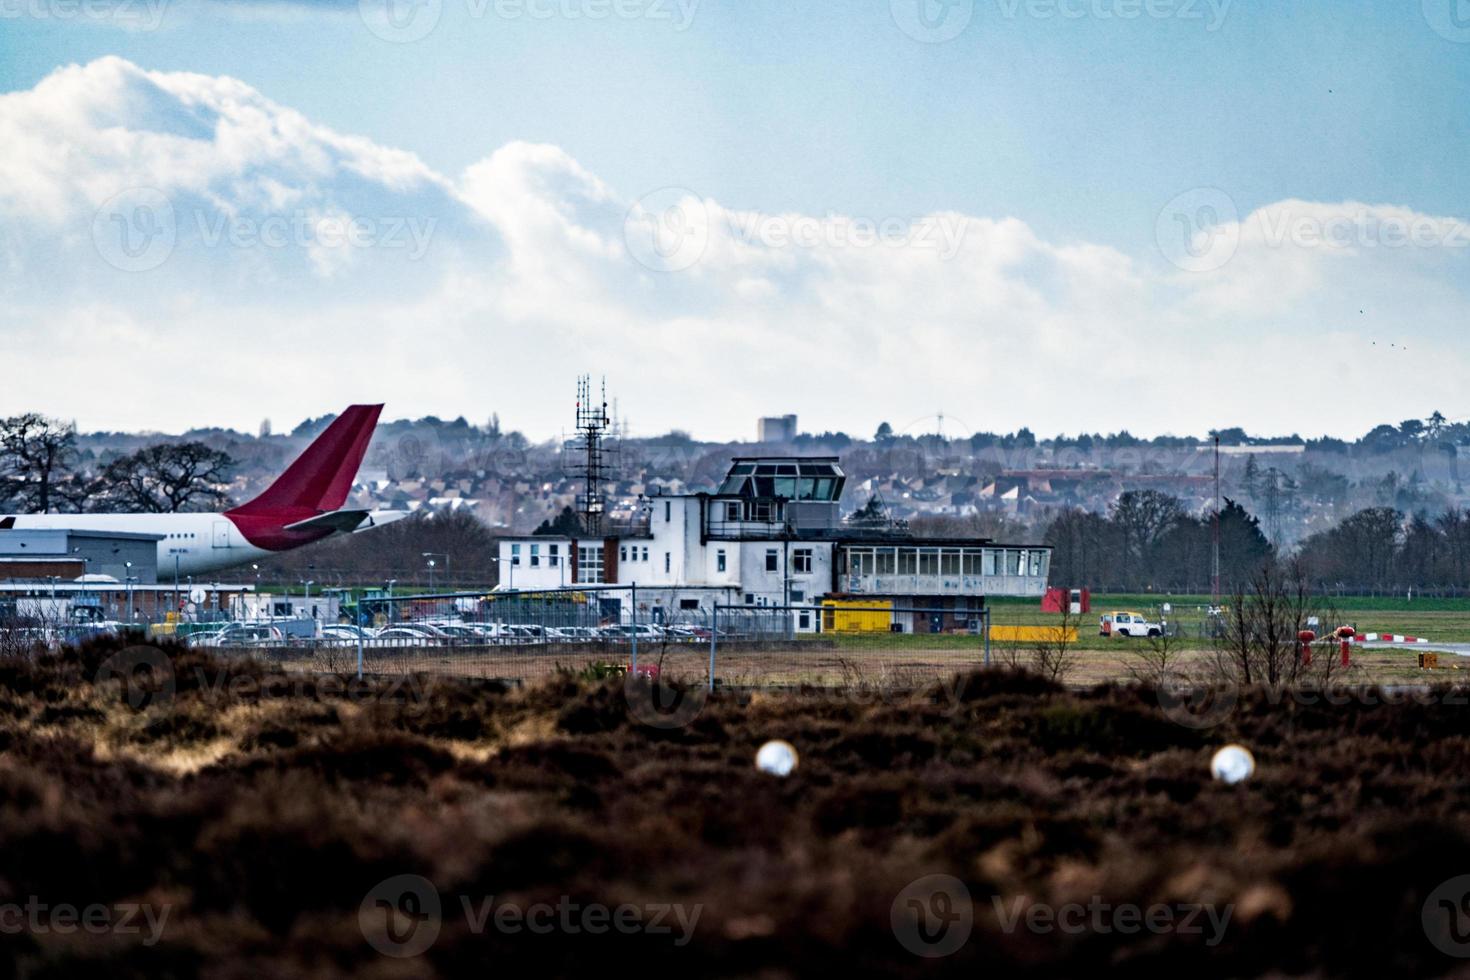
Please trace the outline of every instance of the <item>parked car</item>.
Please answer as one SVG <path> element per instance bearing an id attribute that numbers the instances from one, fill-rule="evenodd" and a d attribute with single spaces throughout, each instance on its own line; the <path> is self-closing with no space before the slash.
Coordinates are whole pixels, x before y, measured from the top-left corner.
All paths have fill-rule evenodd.
<path id="1" fill-rule="evenodd" d="M 378 632 L 374 639 L 374 646 L 408 647 L 413 646 L 435 646 L 447 644 L 450 640 L 449 636 L 437 630 L 431 632 L 420 629 L 412 628 L 408 625 L 399 625 L 386 628 Z"/>
<path id="2" fill-rule="evenodd" d="M 606 638 L 625 640 L 630 640 L 635 636 L 641 641 L 656 642 L 662 640 L 665 635 L 661 628 L 652 624 L 640 624 L 636 626 L 629 624 L 621 624 L 603 627 L 600 634 Z"/>
<path id="3" fill-rule="evenodd" d="M 350 624 L 328 624 L 322 628 L 322 639 L 330 641 L 340 641 L 353 644 L 357 643 L 360 639 L 364 642 L 369 642 L 376 637 L 376 631 L 369 627 L 360 627 Z"/>
<path id="4" fill-rule="evenodd" d="M 237 623 L 229 623 L 222 629 L 213 633 L 202 639 L 197 638 L 192 641 L 194 645 L 208 647 L 242 647 L 278 644 L 284 641 L 284 635 L 280 629 L 268 624 Z"/>
<path id="5" fill-rule="evenodd" d="M 1151 621 L 1139 614 L 1128 612 L 1116 612 L 1102 617 L 1100 631 L 1101 635 L 1122 638 L 1147 637 L 1158 637 L 1163 635 L 1165 624 L 1161 621 Z"/>
<path id="6" fill-rule="evenodd" d="M 487 637 L 484 632 L 474 626 L 466 624 L 457 624 L 437 623 L 432 625 L 438 630 L 445 634 L 453 641 L 464 643 L 482 643 L 486 641 Z"/>
<path id="7" fill-rule="evenodd" d="M 401 622 L 393 624 L 388 628 L 411 631 L 425 638 L 439 640 L 448 640 L 451 636 L 439 627 L 427 622 Z"/>
<path id="8" fill-rule="evenodd" d="M 513 635 L 526 639 L 540 642 L 564 640 L 567 636 L 559 629 L 538 624 L 511 624 L 506 627 Z"/>

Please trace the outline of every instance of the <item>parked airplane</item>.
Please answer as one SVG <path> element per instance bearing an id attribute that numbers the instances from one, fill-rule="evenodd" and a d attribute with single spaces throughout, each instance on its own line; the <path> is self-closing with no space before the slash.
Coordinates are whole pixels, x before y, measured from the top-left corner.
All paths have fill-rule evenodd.
<path id="1" fill-rule="evenodd" d="M 351 405 L 263 493 L 243 505 L 221 513 L 38 514 L 0 517 L 0 529 L 68 529 L 142 533 L 163 535 L 158 544 L 158 571 L 160 578 L 174 574 L 198 576 L 312 543 L 340 533 L 352 533 L 379 527 L 407 516 L 406 512 L 342 509 L 373 433 L 383 405 Z"/>

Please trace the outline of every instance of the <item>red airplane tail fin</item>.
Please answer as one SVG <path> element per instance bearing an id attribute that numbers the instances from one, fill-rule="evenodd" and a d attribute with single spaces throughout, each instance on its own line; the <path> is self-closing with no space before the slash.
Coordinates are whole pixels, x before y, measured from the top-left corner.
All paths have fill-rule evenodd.
<path id="1" fill-rule="evenodd" d="M 345 502 L 376 426 L 383 405 L 353 405 L 333 421 L 269 487 L 258 496 L 228 513 L 246 515 L 299 512 L 305 510 L 317 512 L 339 510 Z"/>

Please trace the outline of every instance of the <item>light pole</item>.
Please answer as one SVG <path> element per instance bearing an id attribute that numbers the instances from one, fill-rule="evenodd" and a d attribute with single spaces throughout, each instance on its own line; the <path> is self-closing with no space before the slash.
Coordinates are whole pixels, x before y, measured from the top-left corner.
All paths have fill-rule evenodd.
<path id="1" fill-rule="evenodd" d="M 431 593 L 434 589 L 433 578 L 436 558 L 443 558 L 445 570 L 447 580 L 450 568 L 450 556 L 446 553 L 423 552 L 420 556 L 429 559 L 427 563 L 430 571 L 430 585 Z"/>
<path id="2" fill-rule="evenodd" d="M 125 588 L 127 599 L 127 618 L 129 623 L 133 623 L 134 617 L 133 594 L 133 584 L 135 579 L 131 572 L 133 565 L 132 561 L 125 561 Z"/>

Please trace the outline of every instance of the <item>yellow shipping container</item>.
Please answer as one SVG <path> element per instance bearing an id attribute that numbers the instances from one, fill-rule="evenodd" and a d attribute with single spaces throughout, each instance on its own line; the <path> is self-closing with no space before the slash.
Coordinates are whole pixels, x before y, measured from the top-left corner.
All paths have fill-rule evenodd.
<path id="1" fill-rule="evenodd" d="M 836 600 L 823 600 L 822 626 L 823 632 L 890 632 L 893 619 L 892 602 Z"/>

